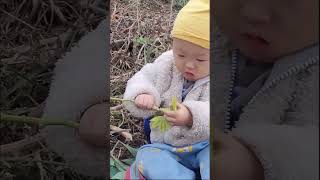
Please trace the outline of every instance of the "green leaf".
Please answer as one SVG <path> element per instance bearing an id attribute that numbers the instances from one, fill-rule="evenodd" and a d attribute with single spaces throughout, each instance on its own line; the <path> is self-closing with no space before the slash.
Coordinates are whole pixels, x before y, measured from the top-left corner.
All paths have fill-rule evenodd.
<path id="1" fill-rule="evenodd" d="M 171 103 L 172 109 L 173 111 L 177 111 L 177 98 L 175 97 L 173 97 Z"/>
<path id="2" fill-rule="evenodd" d="M 131 154 L 135 157 L 138 151 L 138 149 L 136 148 L 134 148 L 120 141 L 128 150 Z"/>
<path id="3" fill-rule="evenodd" d="M 161 118 L 163 118 L 163 116 L 157 116 L 153 117 L 150 121 L 151 121 L 151 127 L 154 128 L 158 128 L 160 124 Z"/>
<path id="4" fill-rule="evenodd" d="M 161 132 L 164 132 L 171 128 L 171 126 L 167 120 L 164 116 L 156 116 L 151 119 L 151 128 L 156 129 L 154 128 L 159 128 Z M 160 108 L 160 110 L 165 112 L 168 111 L 177 111 L 177 106 L 178 102 L 176 97 L 173 97 L 171 101 L 171 105 L 170 108 Z"/>
<path id="5" fill-rule="evenodd" d="M 135 158 L 131 158 L 122 160 L 121 161 L 127 165 L 129 165 L 129 166 L 134 162 Z"/>
<path id="6" fill-rule="evenodd" d="M 164 125 L 163 121 L 160 121 L 160 131 L 163 132 L 164 130 Z"/>
<path id="7" fill-rule="evenodd" d="M 121 171 L 126 171 L 129 166 L 123 163 L 118 159 L 112 155 L 111 156 L 113 159 L 115 163 L 115 167 L 116 167 Z"/>
<path id="8" fill-rule="evenodd" d="M 111 179 L 118 179 L 123 180 L 125 176 L 125 172 L 119 172 L 113 176 L 112 177 Z"/>
<path id="9" fill-rule="evenodd" d="M 159 121 L 151 121 L 151 128 L 154 129 L 158 127 Z"/>
<path id="10" fill-rule="evenodd" d="M 171 128 L 171 126 L 167 120 L 164 116 L 156 116 L 150 120 L 151 122 L 151 127 L 154 128 L 159 128 L 161 132 L 164 132 Z"/>
<path id="11" fill-rule="evenodd" d="M 160 110 L 164 112 L 171 111 L 171 109 L 169 108 L 160 108 Z"/>
<path id="12" fill-rule="evenodd" d="M 115 164 L 113 158 L 110 158 L 110 166 L 115 166 Z"/>
<path id="13" fill-rule="evenodd" d="M 141 45 L 148 44 L 150 43 L 150 39 L 146 37 L 140 36 L 136 38 L 135 37 L 134 42 Z"/>
<path id="14" fill-rule="evenodd" d="M 114 166 L 110 166 L 110 177 L 112 177 L 118 173 L 120 172 L 120 170 Z M 110 157 L 110 159 L 111 159 L 111 158 Z"/>

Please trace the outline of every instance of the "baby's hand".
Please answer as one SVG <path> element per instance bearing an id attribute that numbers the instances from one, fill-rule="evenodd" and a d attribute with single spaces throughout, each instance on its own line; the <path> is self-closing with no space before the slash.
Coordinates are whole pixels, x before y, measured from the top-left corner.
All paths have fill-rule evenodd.
<path id="1" fill-rule="evenodd" d="M 140 94 L 142 95 L 138 95 L 135 99 L 135 105 L 140 108 L 145 109 L 152 109 L 154 107 L 155 103 L 155 99 L 152 95 L 146 94 Z"/>
<path id="2" fill-rule="evenodd" d="M 169 122 L 172 126 L 186 126 L 190 127 L 193 125 L 193 121 L 191 112 L 189 110 L 185 105 L 178 103 L 177 102 L 177 107 L 178 107 L 177 111 L 170 111 L 164 112 L 165 117 Z"/>

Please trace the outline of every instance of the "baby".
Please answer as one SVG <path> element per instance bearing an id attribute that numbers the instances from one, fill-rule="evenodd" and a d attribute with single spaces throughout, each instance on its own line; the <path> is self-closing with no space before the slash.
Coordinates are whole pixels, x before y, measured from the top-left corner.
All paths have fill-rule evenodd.
<path id="1" fill-rule="evenodd" d="M 178 107 L 177 111 L 173 111 L 165 112 L 165 117 L 172 126 L 168 131 L 163 132 L 156 128 L 151 129 L 150 139 L 151 144 L 142 146 L 138 151 L 135 163 L 131 166 L 126 175 L 126 179 L 138 179 L 143 177 L 147 179 L 195 179 L 196 175 L 194 171 L 200 169 L 201 179 L 209 179 L 209 110 L 209 67 L 210 63 L 209 50 L 209 0 L 190 0 L 186 6 L 180 11 L 176 18 L 172 32 L 173 42 L 172 50 L 164 53 L 152 63 L 147 64 L 128 81 L 124 97 L 126 99 L 134 100 L 135 103 L 126 103 L 125 106 L 132 114 L 138 117 L 148 117 L 154 115 L 153 107 L 169 107 L 173 97 L 177 97 L 178 101 Z"/>
<path id="2" fill-rule="evenodd" d="M 215 29 L 211 47 L 212 53 L 212 75 L 211 102 L 214 106 L 211 113 L 214 118 L 211 124 L 223 131 L 229 131 L 229 134 L 218 134 L 219 131 L 215 129 L 211 144 L 215 152 L 211 166 L 214 179 L 232 180 L 289 179 L 296 180 L 309 179 L 319 179 L 319 59 L 319 0 L 292 1 L 282 0 L 215 0 L 213 6 L 214 24 Z M 215 146 L 216 141 L 219 146 Z"/>

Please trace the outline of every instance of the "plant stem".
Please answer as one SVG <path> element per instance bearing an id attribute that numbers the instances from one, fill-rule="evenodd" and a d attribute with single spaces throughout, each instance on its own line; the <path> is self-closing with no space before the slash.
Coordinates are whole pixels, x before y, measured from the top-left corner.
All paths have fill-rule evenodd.
<path id="1" fill-rule="evenodd" d="M 125 99 L 118 98 L 112 97 L 110 97 L 110 99 L 115 101 L 119 101 L 126 102 L 124 101 L 131 102 L 135 102 L 133 100 Z"/>
<path id="2" fill-rule="evenodd" d="M 127 102 L 125 101 L 130 102 L 134 103 L 134 100 L 124 99 L 112 97 L 110 97 L 110 100 L 118 101 Z M 155 106 L 152 108 L 152 110 L 157 111 L 164 112 L 164 108 L 159 108 Z"/>
<path id="3" fill-rule="evenodd" d="M 0 116 L 0 122 L 14 122 L 21 123 L 34 124 L 46 126 L 49 125 L 61 125 L 74 128 L 79 128 L 79 124 L 75 122 L 59 120 L 47 119 L 37 118 L 24 116 L 10 115 L 5 114 L 1 113 Z"/>

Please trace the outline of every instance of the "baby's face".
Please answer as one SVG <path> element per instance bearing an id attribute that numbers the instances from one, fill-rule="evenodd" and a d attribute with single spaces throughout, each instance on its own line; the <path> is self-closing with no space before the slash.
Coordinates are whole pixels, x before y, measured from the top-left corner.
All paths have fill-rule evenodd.
<path id="1" fill-rule="evenodd" d="M 191 81 L 195 81 L 209 75 L 210 68 L 209 66 L 210 64 L 209 59 L 210 61 L 209 49 L 204 48 L 187 41 L 182 40 L 174 38 L 173 41 L 173 49 L 175 64 L 178 70 L 183 74 L 184 78 Z"/>
<path id="2" fill-rule="evenodd" d="M 245 55 L 255 60 L 264 61 L 275 61 L 271 59 L 287 54 L 319 42 L 319 0 L 213 0 L 214 11 L 214 17 L 222 31 L 226 34 L 232 43 Z"/>

